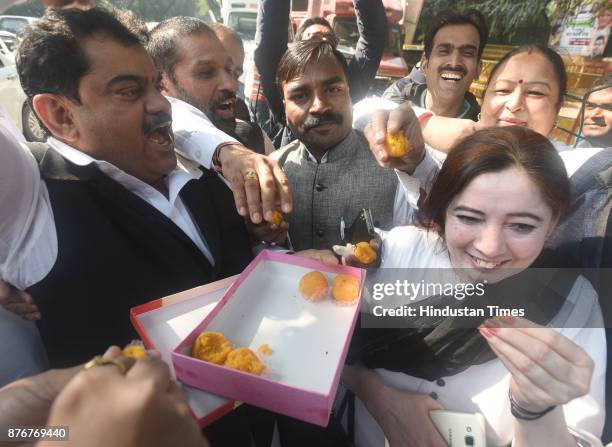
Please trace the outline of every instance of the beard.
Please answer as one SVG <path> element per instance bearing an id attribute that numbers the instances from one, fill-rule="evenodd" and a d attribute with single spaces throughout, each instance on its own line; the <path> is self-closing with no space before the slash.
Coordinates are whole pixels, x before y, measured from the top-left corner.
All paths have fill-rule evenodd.
<path id="1" fill-rule="evenodd" d="M 204 113 L 216 127 L 226 133 L 232 133 L 235 131 L 236 123 L 235 112 L 233 117 L 229 118 L 223 117 L 218 114 L 217 111 L 219 104 L 230 99 L 235 98 L 234 94 L 230 92 L 224 91 L 219 95 L 207 104 L 204 103 L 194 96 L 189 93 L 175 82 L 175 87 L 177 91 L 179 99 L 195 107 Z"/>

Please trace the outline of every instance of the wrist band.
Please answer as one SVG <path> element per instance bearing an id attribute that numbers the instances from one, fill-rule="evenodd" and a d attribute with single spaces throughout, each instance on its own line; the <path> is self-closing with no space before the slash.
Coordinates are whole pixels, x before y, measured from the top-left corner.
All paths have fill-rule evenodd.
<path id="1" fill-rule="evenodd" d="M 219 145 L 218 145 L 213 154 L 212 159 L 212 166 L 214 170 L 221 174 L 222 174 L 222 165 L 220 159 L 220 154 L 221 150 L 227 146 L 236 144 L 238 143 L 232 142 L 226 142 Z"/>
<path id="2" fill-rule="evenodd" d="M 512 394 L 509 388 L 508 394 L 510 405 L 511 413 L 515 418 L 523 420 L 536 420 L 542 417 L 557 407 L 554 405 L 545 409 L 545 410 L 539 412 L 535 412 L 527 410 L 523 408 L 514 401 Z"/>

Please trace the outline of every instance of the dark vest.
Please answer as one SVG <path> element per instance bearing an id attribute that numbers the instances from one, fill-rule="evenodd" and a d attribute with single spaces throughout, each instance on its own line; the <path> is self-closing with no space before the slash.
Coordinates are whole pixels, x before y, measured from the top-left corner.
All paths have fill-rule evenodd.
<path id="1" fill-rule="evenodd" d="M 285 147 L 272 153 L 271 157 L 278 160 L 288 179 L 293 192 L 294 211 L 284 217 L 290 226 L 289 231 L 293 246 L 296 250 L 311 249 L 330 249 L 332 245 L 341 243 L 340 230 L 340 219 L 344 218 L 346 225 L 351 225 L 357 217 L 362 208 L 370 208 L 376 226 L 385 230 L 391 229 L 393 222 L 394 201 L 398 183 L 394 170 L 380 167 L 371 152 L 365 137 L 360 132 L 352 131 L 348 137 L 327 152 L 327 163 L 317 163 L 308 158 L 308 153 L 304 144 L 297 140 Z"/>
<path id="2" fill-rule="evenodd" d="M 52 149 L 46 151 L 39 146 L 31 149 L 39 159 L 40 171 L 49 191 L 58 241 L 58 254 L 54 267 L 44 279 L 28 289 L 42 313 L 39 329 L 53 368 L 77 364 L 103 352 L 110 344 L 123 345 L 138 337 L 130 322 L 129 308 L 152 300 L 241 272 L 253 257 L 243 220 L 235 211 L 232 193 L 216 174 L 204 169 L 201 179 L 189 181 L 183 188 L 180 196 L 206 241 L 215 260 L 214 268 L 189 237 L 169 219 L 147 203 L 101 172 L 93 165 L 82 167 L 67 161 Z"/>

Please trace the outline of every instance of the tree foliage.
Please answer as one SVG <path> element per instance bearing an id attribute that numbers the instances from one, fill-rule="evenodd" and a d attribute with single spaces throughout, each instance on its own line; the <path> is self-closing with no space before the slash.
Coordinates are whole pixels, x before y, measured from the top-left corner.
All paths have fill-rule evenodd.
<path id="1" fill-rule="evenodd" d="M 207 15 L 210 8 L 209 0 L 97 0 L 96 5 L 104 7 L 109 6 L 132 10 L 146 21 L 160 21 L 166 18 L 181 15 L 199 17 L 203 17 Z M 36 17 L 40 16 L 44 13 L 45 7 L 40 0 L 30 0 L 22 4 L 16 5 L 8 9 L 4 14 L 32 16 Z M 215 4 L 211 6 L 216 6 L 215 0 L 210 0 Z"/>
<path id="2" fill-rule="evenodd" d="M 540 42 L 546 45 L 550 32 L 551 24 L 557 16 L 563 16 L 575 10 L 577 6 L 588 3 L 584 0 L 460 0 L 456 1 L 440 0 L 426 0 L 417 30 L 417 35 L 422 39 L 425 26 L 434 15 L 445 9 L 465 10 L 472 8 L 479 10 L 485 17 L 490 28 L 490 43 L 511 43 L 516 44 Z M 598 0 L 598 7 L 609 7 L 611 0 Z"/>

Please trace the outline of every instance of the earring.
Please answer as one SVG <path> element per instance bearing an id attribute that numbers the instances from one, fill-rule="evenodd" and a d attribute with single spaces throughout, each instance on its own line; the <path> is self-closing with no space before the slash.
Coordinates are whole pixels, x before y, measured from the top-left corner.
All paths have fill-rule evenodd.
<path id="1" fill-rule="evenodd" d="M 481 113 L 479 112 L 477 116 L 477 121 L 480 122 L 481 120 Z"/>

